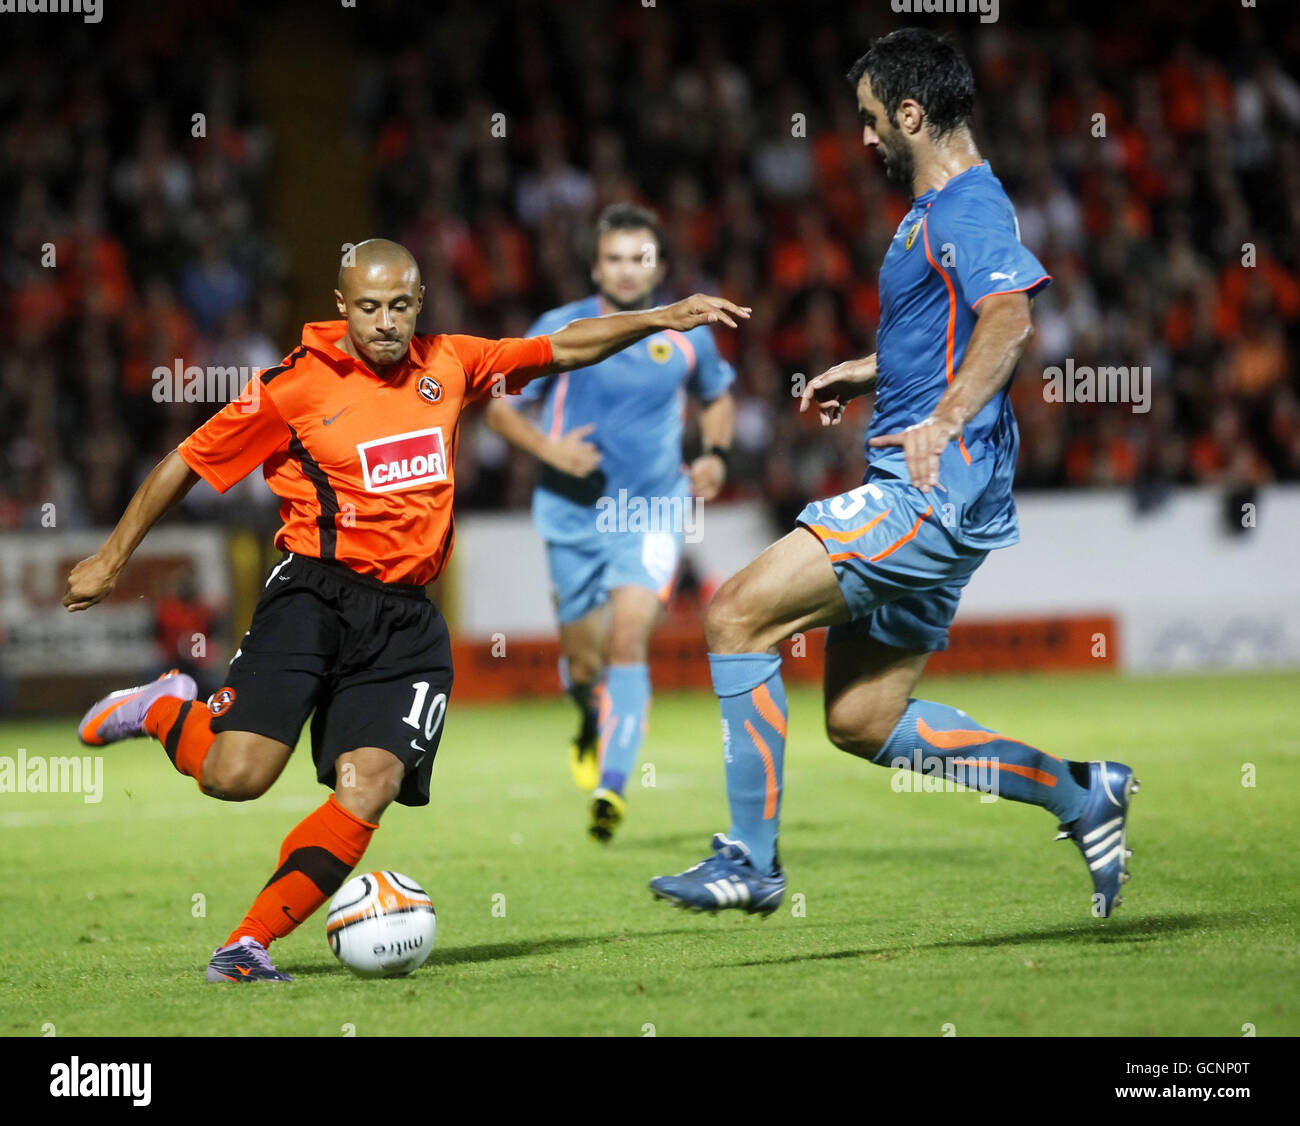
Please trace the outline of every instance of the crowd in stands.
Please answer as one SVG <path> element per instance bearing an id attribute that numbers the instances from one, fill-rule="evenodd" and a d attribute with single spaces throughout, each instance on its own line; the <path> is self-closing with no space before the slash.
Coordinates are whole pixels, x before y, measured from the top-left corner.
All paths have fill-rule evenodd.
<path id="1" fill-rule="evenodd" d="M 660 299 L 713 291 L 755 307 L 743 331 L 717 335 L 739 375 L 736 447 L 728 496 L 765 496 L 783 523 L 807 500 L 858 484 L 869 399 L 832 431 L 794 410 L 794 380 L 874 349 L 879 262 L 909 202 L 885 181 L 878 156 L 864 149 L 846 69 L 870 38 L 898 24 L 885 5 L 755 4 L 609 5 L 580 0 L 560 5 L 376 5 L 376 34 L 359 41 L 352 121 L 337 123 L 371 159 L 377 232 L 405 242 L 420 259 L 428 292 L 421 330 L 520 336 L 542 311 L 588 294 L 592 221 L 605 204 L 630 199 L 655 208 L 668 235 L 671 269 Z M 1300 116 L 1300 31 L 1219 4 L 1218 23 L 1175 18 L 1206 5 L 1154 3 L 1171 21 L 1083 27 L 1049 4 L 1036 25 L 956 16 L 942 22 L 972 60 L 977 86 L 975 140 L 1016 204 L 1022 239 L 1055 278 L 1035 303 L 1035 331 L 1012 389 L 1022 436 L 1019 489 L 1209 483 L 1235 489 L 1300 478 Z M 297 326 L 284 323 L 284 254 L 264 216 L 274 142 L 250 96 L 241 54 L 187 29 L 169 43 L 117 42 L 75 61 L 32 54 L 0 76 L 0 177 L 8 200 L 0 254 L 8 335 L 0 376 L 0 528 L 39 525 L 43 502 L 54 501 L 69 525 L 112 522 L 145 471 L 213 408 L 155 404 L 149 375 L 158 363 L 270 365 L 292 346 Z M 458 480 L 461 507 L 524 506 L 534 469 L 474 419 L 460 445 Z M 1149 370 L 1150 408 L 1047 401 L 1043 371 L 1067 363 Z M 206 136 L 192 136 L 190 105 L 206 106 Z M 41 264 L 46 244 L 54 244 L 57 267 Z"/>
<path id="2" fill-rule="evenodd" d="M 87 29 L 55 47 L 31 26 L 11 20 L 6 30 L 29 33 L 26 43 L 9 45 L 9 65 L 0 69 L 0 188 L 10 205 L 3 214 L 0 265 L 6 345 L 0 358 L 0 528 L 112 525 L 147 471 L 216 408 L 210 403 L 158 402 L 154 372 L 158 367 L 226 365 L 256 369 L 276 363 L 283 354 L 284 263 L 260 211 L 272 158 L 272 140 L 249 99 L 239 43 L 214 34 L 211 26 L 159 12 L 146 28 L 110 37 Z"/>

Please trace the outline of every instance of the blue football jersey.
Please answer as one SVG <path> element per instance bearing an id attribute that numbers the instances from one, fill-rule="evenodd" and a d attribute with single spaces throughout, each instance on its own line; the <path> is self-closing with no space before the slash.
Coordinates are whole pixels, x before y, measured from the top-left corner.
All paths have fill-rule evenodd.
<path id="1" fill-rule="evenodd" d="M 615 498 L 626 488 L 628 497 L 668 497 L 685 494 L 686 482 L 682 467 L 683 415 L 687 391 L 708 403 L 728 391 L 734 379 L 734 368 L 719 354 L 709 326 L 699 326 L 687 332 L 660 331 L 590 367 L 551 375 L 528 383 L 517 398 L 521 403 L 541 402 L 540 428 L 554 438 L 589 423 L 596 427 L 586 438 L 601 451 L 599 494 Z M 543 486 L 535 491 L 533 513 L 540 534 L 550 542 L 572 541 L 590 534 L 598 514 L 594 497 L 582 502 Z M 544 313 L 527 332 L 531 336 L 554 333 L 574 319 L 601 315 L 601 301 L 593 296 Z"/>
<path id="2" fill-rule="evenodd" d="M 1052 280 L 1034 255 L 1021 245 L 1014 210 L 1000 182 L 983 162 L 953 177 L 943 188 L 918 195 L 891 242 L 879 274 L 881 316 L 877 334 L 878 377 L 875 410 L 866 438 L 898 432 L 930 416 L 963 361 L 981 301 L 995 294 L 1023 292 L 1032 297 Z M 940 459 L 939 488 L 930 493 L 937 515 L 954 538 L 967 546 L 991 549 L 1018 541 L 1018 521 L 1011 493 L 1020 439 L 1008 395 L 1009 381 L 966 425 L 960 440 L 949 444 Z M 909 477 L 901 447 L 867 447 L 868 476 Z"/>

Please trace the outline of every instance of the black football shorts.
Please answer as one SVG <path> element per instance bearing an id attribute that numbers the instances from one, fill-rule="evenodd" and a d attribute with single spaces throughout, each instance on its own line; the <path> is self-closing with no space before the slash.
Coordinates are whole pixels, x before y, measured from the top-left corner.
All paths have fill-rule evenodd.
<path id="1" fill-rule="evenodd" d="M 404 763 L 407 772 L 397 802 L 413 807 L 428 804 L 431 769 L 439 745 L 453 679 L 450 639 L 445 621 L 422 587 L 384 582 L 333 563 L 289 553 L 271 570 L 247 633 L 230 664 L 226 685 L 210 698 L 212 731 L 248 731 L 294 747 L 310 714 L 313 758 L 320 783 L 335 788 L 337 757 L 358 748 L 377 747 L 390 751 Z"/>

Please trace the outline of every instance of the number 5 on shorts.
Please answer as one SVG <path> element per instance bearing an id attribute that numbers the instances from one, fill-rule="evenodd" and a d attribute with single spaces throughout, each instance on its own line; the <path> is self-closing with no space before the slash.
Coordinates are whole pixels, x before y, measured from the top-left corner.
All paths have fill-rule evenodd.
<path id="1" fill-rule="evenodd" d="M 838 519 L 846 520 L 851 518 L 865 507 L 867 494 L 879 501 L 884 501 L 884 494 L 875 484 L 866 483 L 844 494 L 837 496 L 830 502 L 829 509 L 831 515 Z"/>

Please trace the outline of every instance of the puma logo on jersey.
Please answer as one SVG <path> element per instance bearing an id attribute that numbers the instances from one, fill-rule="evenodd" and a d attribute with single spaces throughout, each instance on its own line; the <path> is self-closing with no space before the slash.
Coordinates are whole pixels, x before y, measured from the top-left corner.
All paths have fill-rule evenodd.
<path id="1" fill-rule="evenodd" d="M 357 449 L 361 464 L 365 489 L 370 492 L 379 493 L 413 488 L 447 478 L 446 455 L 441 426 L 357 444 Z"/>
<path id="2" fill-rule="evenodd" d="M 1014 271 L 1009 274 L 1001 272 L 992 272 L 990 275 L 990 280 L 1005 280 L 1010 282 L 1014 282 L 1016 275 L 1019 271 Z"/>

